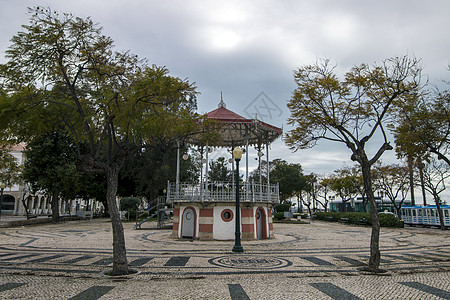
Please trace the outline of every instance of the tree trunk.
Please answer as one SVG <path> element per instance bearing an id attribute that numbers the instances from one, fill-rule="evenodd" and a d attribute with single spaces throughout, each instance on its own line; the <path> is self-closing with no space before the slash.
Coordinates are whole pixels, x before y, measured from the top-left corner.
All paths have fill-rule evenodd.
<path id="1" fill-rule="evenodd" d="M 306 205 L 308 210 L 309 216 L 312 217 L 312 211 L 310 206 L 312 205 L 310 204 L 308 205 Z"/>
<path id="2" fill-rule="evenodd" d="M 414 207 L 415 203 L 414 184 L 414 180 L 413 175 L 414 177 L 413 163 L 413 159 L 410 157 L 408 157 L 408 161 L 409 179 L 410 189 L 411 199 L 411 203 Z"/>
<path id="3" fill-rule="evenodd" d="M 424 164 L 421 161 L 419 164 L 419 173 L 421 185 L 422 192 L 423 204 L 425 206 L 427 206 L 426 197 L 426 192 L 423 173 Z"/>
<path id="4" fill-rule="evenodd" d="M 53 222 L 57 222 L 58 221 L 60 217 L 59 212 L 59 199 L 57 191 L 52 194 L 51 206 L 52 212 L 52 220 Z"/>
<path id="5" fill-rule="evenodd" d="M 106 175 L 107 179 L 107 193 L 106 197 L 107 199 L 110 217 L 112 222 L 113 238 L 113 269 L 111 275 L 124 275 L 129 273 L 128 265 L 127 260 L 124 233 L 123 225 L 122 224 L 116 199 L 118 184 L 119 166 L 110 166 L 108 170 Z"/>
<path id="6" fill-rule="evenodd" d="M 362 195 L 362 206 L 363 212 L 367 212 L 366 206 L 367 200 L 365 196 L 365 192 L 363 192 Z"/>
<path id="7" fill-rule="evenodd" d="M 400 221 L 401 219 L 401 205 L 399 206 L 395 206 L 394 204 L 394 206 L 396 210 L 397 217 L 398 217 Z"/>
<path id="8" fill-rule="evenodd" d="M 311 204 L 309 201 L 308 205 L 303 199 L 302 197 L 301 200 L 302 204 L 306 206 L 308 210 L 309 216 L 312 217 L 312 213 L 311 208 L 311 206 L 310 208 Z"/>
<path id="9" fill-rule="evenodd" d="M 365 193 L 370 206 L 370 214 L 372 226 L 370 245 L 369 270 L 373 272 L 379 272 L 380 258 L 379 242 L 380 230 L 380 225 L 378 215 L 377 207 L 372 187 L 370 167 L 369 163 L 363 162 L 361 168 L 362 166 L 362 170 L 364 185 Z"/>
<path id="10" fill-rule="evenodd" d="M 443 216 L 442 210 L 440 206 L 440 198 L 438 194 L 434 195 L 435 202 L 437 209 L 440 222 L 440 229 L 442 230 L 446 230 L 446 229 Z"/>

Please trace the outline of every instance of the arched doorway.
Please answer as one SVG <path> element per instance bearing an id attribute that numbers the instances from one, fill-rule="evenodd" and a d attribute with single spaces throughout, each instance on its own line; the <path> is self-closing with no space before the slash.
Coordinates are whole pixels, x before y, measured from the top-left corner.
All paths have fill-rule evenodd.
<path id="1" fill-rule="evenodd" d="M 182 226 L 182 237 L 185 238 L 194 238 L 195 236 L 195 213 L 194 209 L 189 207 L 185 209 L 183 213 Z"/>
<path id="2" fill-rule="evenodd" d="M 257 239 L 263 239 L 267 238 L 266 221 L 266 216 L 265 212 L 263 208 L 259 207 L 256 212 L 256 217 L 255 215 L 256 221 L 256 227 Z"/>

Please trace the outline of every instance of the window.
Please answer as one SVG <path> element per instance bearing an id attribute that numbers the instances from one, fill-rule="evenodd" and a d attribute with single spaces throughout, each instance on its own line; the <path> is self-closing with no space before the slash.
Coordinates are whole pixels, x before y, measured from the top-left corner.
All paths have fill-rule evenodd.
<path id="1" fill-rule="evenodd" d="M 225 222 L 230 222 L 233 218 L 233 213 L 230 209 L 226 209 L 222 211 L 221 216 L 222 220 Z"/>

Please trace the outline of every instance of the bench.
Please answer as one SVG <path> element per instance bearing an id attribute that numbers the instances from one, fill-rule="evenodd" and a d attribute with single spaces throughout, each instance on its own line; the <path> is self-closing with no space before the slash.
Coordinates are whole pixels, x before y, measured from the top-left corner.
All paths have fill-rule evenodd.
<path id="1" fill-rule="evenodd" d="M 357 224 L 360 225 L 368 225 L 369 224 L 367 219 L 363 218 L 365 219 L 361 219 L 357 221 Z"/>
<path id="2" fill-rule="evenodd" d="M 333 217 L 327 216 L 325 218 L 326 221 L 334 221 Z"/>
<path id="3" fill-rule="evenodd" d="M 340 218 L 338 221 L 338 222 L 343 223 L 349 223 L 349 218 Z"/>

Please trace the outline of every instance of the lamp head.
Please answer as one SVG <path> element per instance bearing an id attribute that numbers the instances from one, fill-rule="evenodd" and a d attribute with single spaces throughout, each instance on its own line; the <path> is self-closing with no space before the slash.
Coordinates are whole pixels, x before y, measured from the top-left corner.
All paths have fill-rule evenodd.
<path id="1" fill-rule="evenodd" d="M 233 151 L 233 158 L 235 159 L 239 159 L 239 160 L 241 159 L 243 154 L 243 150 L 241 148 L 237 147 L 235 147 Z"/>

